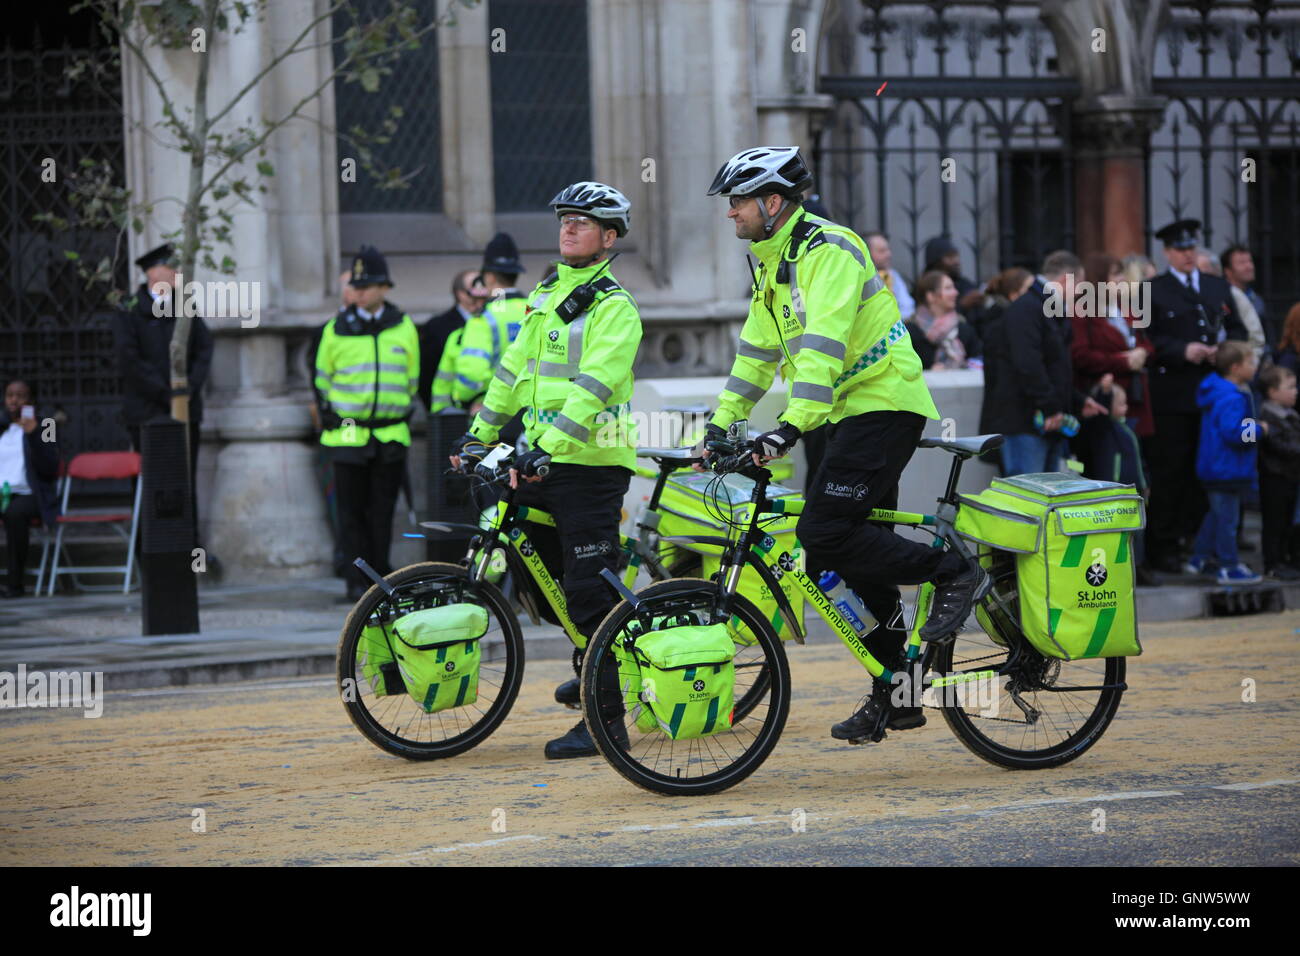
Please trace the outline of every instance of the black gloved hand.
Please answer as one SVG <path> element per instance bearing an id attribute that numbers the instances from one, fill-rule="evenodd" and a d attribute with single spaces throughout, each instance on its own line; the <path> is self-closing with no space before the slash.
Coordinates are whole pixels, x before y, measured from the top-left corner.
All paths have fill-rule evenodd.
<path id="1" fill-rule="evenodd" d="M 450 446 L 449 455 L 455 457 L 461 456 L 466 446 L 472 444 L 482 444 L 482 440 L 468 432 L 455 440 Z"/>
<path id="2" fill-rule="evenodd" d="M 704 437 L 705 446 L 707 447 L 709 442 L 726 442 L 728 438 L 727 430 L 710 422 L 706 425 Z"/>
<path id="3" fill-rule="evenodd" d="M 538 446 L 517 456 L 511 466 L 523 477 L 535 477 L 539 475 L 538 468 L 548 463 L 550 458 L 550 454 Z"/>
<path id="4" fill-rule="evenodd" d="M 755 453 L 764 458 L 777 458 L 786 455 L 792 448 L 802 434 L 798 429 L 787 423 L 782 422 L 776 429 L 764 433 L 755 439 Z"/>
<path id="5" fill-rule="evenodd" d="M 332 409 L 328 408 L 322 410 L 320 415 L 322 428 L 324 430 L 333 430 L 342 426 L 344 420 Z"/>

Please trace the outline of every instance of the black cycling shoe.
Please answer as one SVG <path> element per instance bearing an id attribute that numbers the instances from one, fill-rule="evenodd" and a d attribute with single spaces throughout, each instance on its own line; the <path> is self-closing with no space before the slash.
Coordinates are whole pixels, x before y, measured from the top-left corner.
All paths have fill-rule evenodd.
<path id="1" fill-rule="evenodd" d="M 960 629 L 964 624 L 974 605 L 989 592 L 992 581 L 990 576 L 980 565 L 972 565 L 963 573 L 944 584 L 936 584 L 934 596 L 928 617 L 920 632 L 920 638 L 927 641 L 944 638 Z"/>
<path id="2" fill-rule="evenodd" d="M 927 723 L 922 707 L 892 707 L 889 700 L 889 688 L 874 690 L 872 695 L 865 697 L 858 711 L 845 721 L 832 725 L 831 736 L 836 739 L 846 740 L 855 745 L 869 741 L 877 742 L 886 736 L 885 729 L 902 730 L 919 728 Z"/>
<path id="3" fill-rule="evenodd" d="M 580 721 L 565 735 L 549 742 L 545 745 L 544 754 L 547 759 L 565 759 L 595 756 L 599 754 L 584 722 Z M 628 745 L 628 735 L 621 716 L 609 724 L 616 743 L 625 749 Z"/>
<path id="4" fill-rule="evenodd" d="M 574 678 L 558 685 L 554 695 L 557 702 L 573 709 L 578 709 L 580 705 L 580 679 Z"/>

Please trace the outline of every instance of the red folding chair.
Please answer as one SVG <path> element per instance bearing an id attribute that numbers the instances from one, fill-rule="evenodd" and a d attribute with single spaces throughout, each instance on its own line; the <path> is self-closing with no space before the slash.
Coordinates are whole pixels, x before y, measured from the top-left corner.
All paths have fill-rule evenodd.
<path id="1" fill-rule="evenodd" d="M 137 452 L 118 451 L 114 452 L 89 452 L 76 455 L 68 465 L 63 487 L 61 513 L 57 516 L 53 564 L 49 573 L 47 594 L 52 595 L 59 575 L 72 575 L 77 586 L 84 590 L 116 590 L 116 585 L 82 585 L 77 574 L 123 574 L 122 594 L 131 591 L 133 574 L 137 573 L 135 548 L 141 502 L 142 484 L 139 480 L 141 458 Z M 61 559 L 65 554 L 65 532 L 72 527 L 85 528 L 98 525 L 110 528 L 114 535 L 84 535 L 80 532 L 69 542 L 84 543 L 125 540 L 127 545 L 127 556 L 125 565 L 61 566 Z M 136 479 L 133 504 L 130 511 L 109 507 L 74 509 L 69 506 L 73 483 L 128 479 Z"/>

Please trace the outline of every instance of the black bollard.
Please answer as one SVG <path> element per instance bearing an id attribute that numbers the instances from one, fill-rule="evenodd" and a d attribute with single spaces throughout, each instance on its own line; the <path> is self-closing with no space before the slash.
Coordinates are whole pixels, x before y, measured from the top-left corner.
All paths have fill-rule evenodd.
<path id="1" fill-rule="evenodd" d="M 169 418 L 161 418 L 144 424 L 141 429 L 141 479 L 143 483 L 141 509 L 142 632 L 146 635 L 198 633 L 200 629 L 193 550 L 195 546 L 194 516 L 186 438 L 188 425 Z"/>

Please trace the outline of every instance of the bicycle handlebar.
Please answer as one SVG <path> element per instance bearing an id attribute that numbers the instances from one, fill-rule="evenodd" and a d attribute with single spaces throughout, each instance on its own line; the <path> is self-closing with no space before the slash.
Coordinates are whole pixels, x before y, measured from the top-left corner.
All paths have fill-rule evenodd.
<path id="1" fill-rule="evenodd" d="M 490 483 L 498 483 L 508 480 L 514 457 L 502 461 L 494 468 L 487 466 L 480 461 L 490 453 L 486 445 L 471 443 L 463 447 L 461 454 L 462 461 L 460 469 L 454 469 L 461 474 L 469 475 L 471 471 L 468 466 L 468 459 L 479 459 L 472 467 L 472 474 Z M 549 472 L 550 456 L 544 456 L 539 462 L 537 469 L 538 477 L 545 478 Z"/>

